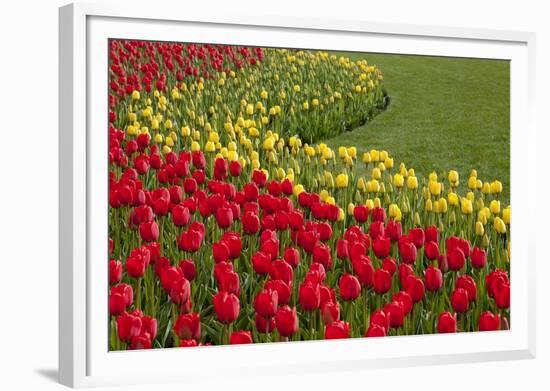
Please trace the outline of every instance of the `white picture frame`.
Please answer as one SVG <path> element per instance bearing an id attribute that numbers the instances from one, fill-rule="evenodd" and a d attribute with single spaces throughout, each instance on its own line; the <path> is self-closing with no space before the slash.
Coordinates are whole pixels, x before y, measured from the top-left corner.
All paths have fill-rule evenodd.
<path id="1" fill-rule="evenodd" d="M 60 9 L 59 47 L 60 105 L 60 229 L 59 233 L 60 263 L 59 375 L 61 383 L 73 387 L 196 380 L 207 372 L 210 377 L 245 368 L 258 374 L 272 373 L 274 367 L 292 371 L 319 371 L 530 358 L 535 357 L 535 224 L 535 210 L 527 192 L 536 188 L 535 170 L 523 170 L 522 165 L 535 166 L 534 84 L 535 34 L 524 32 L 468 29 L 392 24 L 347 20 L 318 20 L 262 16 L 254 18 L 235 16 L 196 15 L 157 6 L 149 8 L 122 8 L 72 3 Z M 107 132 L 95 131 L 106 124 L 107 38 L 125 38 L 292 47 L 504 59 L 511 60 L 511 197 L 514 201 L 514 216 L 512 278 L 513 327 L 506 332 L 419 336 L 278 344 L 188 349 L 169 349 L 123 353 L 107 351 L 106 255 L 107 192 Z M 342 344 L 337 350 L 333 344 Z"/>

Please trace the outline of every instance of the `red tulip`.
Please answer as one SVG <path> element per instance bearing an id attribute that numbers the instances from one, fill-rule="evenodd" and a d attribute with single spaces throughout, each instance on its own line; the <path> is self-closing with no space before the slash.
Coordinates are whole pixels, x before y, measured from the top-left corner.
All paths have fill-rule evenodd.
<path id="1" fill-rule="evenodd" d="M 399 241 L 399 240 L 402 236 L 402 226 L 400 221 L 390 220 L 389 220 L 385 229 L 386 235 L 394 242 Z"/>
<path id="2" fill-rule="evenodd" d="M 114 316 L 122 314 L 126 309 L 126 300 L 123 295 L 119 293 L 115 293 L 111 292 L 109 296 L 109 315 Z"/>
<path id="3" fill-rule="evenodd" d="M 133 301 L 133 289 L 131 285 L 123 283 L 117 285 L 112 287 L 110 292 L 113 294 L 117 293 L 119 294 L 124 298 L 126 307 L 128 307 L 132 305 Z"/>
<path id="4" fill-rule="evenodd" d="M 190 281 L 194 280 L 196 276 L 196 267 L 194 261 L 191 259 L 185 259 L 180 261 L 179 266 L 183 273 L 185 278 Z"/>
<path id="5" fill-rule="evenodd" d="M 391 258 L 385 258 L 382 262 L 382 267 L 383 269 L 388 271 L 392 277 L 394 277 L 393 276 L 397 270 L 397 265 L 395 260 Z"/>
<path id="6" fill-rule="evenodd" d="M 261 316 L 258 314 L 256 314 L 255 321 L 255 325 L 258 332 L 259 333 L 271 333 L 275 328 L 275 320 L 272 316 L 272 318 L 265 318 Z"/>
<path id="7" fill-rule="evenodd" d="M 418 249 L 424 246 L 425 241 L 425 237 L 424 230 L 421 228 L 416 227 L 418 228 L 411 228 L 408 233 L 408 235 L 411 241 L 415 246 Z"/>
<path id="8" fill-rule="evenodd" d="M 390 319 L 390 327 L 394 328 L 398 328 L 402 327 L 404 319 L 404 311 L 402 303 L 394 301 L 385 305 L 383 309 L 384 313 L 388 314 Z"/>
<path id="9" fill-rule="evenodd" d="M 438 228 L 434 225 L 427 227 L 424 232 L 425 234 L 425 238 L 426 242 L 433 242 L 438 243 L 439 241 Z"/>
<path id="10" fill-rule="evenodd" d="M 377 326 L 381 327 L 384 331 L 384 335 L 386 335 L 390 328 L 390 316 L 380 309 L 373 312 L 370 317 L 370 326 Z"/>
<path id="11" fill-rule="evenodd" d="M 402 237 L 398 244 L 400 256 L 402 261 L 407 264 L 412 264 L 416 261 L 417 255 L 417 249 L 415 245 L 407 239 L 403 239 L 406 237 Z"/>
<path id="12" fill-rule="evenodd" d="M 462 288 L 456 288 L 452 293 L 450 297 L 451 304 L 454 310 L 459 313 L 463 313 L 468 311 L 469 303 L 469 299 L 468 294 L 466 290 Z"/>
<path id="13" fill-rule="evenodd" d="M 190 229 L 187 231 L 182 233 L 180 237 L 178 242 L 179 246 L 183 251 L 190 252 L 194 253 L 194 252 L 198 251 L 202 243 L 203 237 L 201 233 L 194 230 Z"/>
<path id="14" fill-rule="evenodd" d="M 343 274 L 339 281 L 340 294 L 343 300 L 348 301 L 352 301 L 356 299 L 360 295 L 361 291 L 361 286 L 359 280 L 354 276 L 350 274 Z"/>
<path id="15" fill-rule="evenodd" d="M 222 237 L 222 241 L 228 245 L 230 258 L 233 259 L 240 257 L 242 250 L 242 241 L 241 237 L 239 233 L 230 231 L 226 231 Z"/>
<path id="16" fill-rule="evenodd" d="M 313 249 L 313 262 L 319 263 L 323 265 L 325 269 L 330 269 L 332 266 L 332 260 L 329 247 L 321 243 L 317 243 Z"/>
<path id="17" fill-rule="evenodd" d="M 175 280 L 172 284 L 169 294 L 170 298 L 172 302 L 181 306 L 185 304 L 188 300 L 190 296 L 190 285 L 188 280 L 183 277 Z"/>
<path id="18" fill-rule="evenodd" d="M 142 322 L 140 317 L 132 315 L 127 313 L 123 313 L 122 315 L 118 316 L 116 320 L 117 328 L 117 332 L 119 339 L 126 342 L 130 342 L 132 338 L 139 335 L 141 331 Z"/>
<path id="19" fill-rule="evenodd" d="M 398 268 L 399 278 L 400 284 L 402 288 L 402 289 L 406 289 L 408 287 L 406 285 L 408 281 L 408 276 L 410 275 L 414 275 L 414 272 L 411 266 L 412 265 L 401 263 Z"/>
<path id="20" fill-rule="evenodd" d="M 327 325 L 339 320 L 340 316 L 340 308 L 338 303 L 330 302 L 326 302 L 321 308 L 321 313 L 324 324 Z"/>
<path id="21" fill-rule="evenodd" d="M 465 263 L 465 256 L 461 249 L 458 247 L 450 251 L 447 251 L 447 261 L 449 269 L 455 271 L 461 270 L 464 267 Z"/>
<path id="22" fill-rule="evenodd" d="M 496 286 L 494 292 L 494 296 L 495 302 L 497 307 L 501 309 L 506 309 L 510 307 L 510 284 L 504 281 L 500 281 Z"/>
<path id="23" fill-rule="evenodd" d="M 374 272 L 373 285 L 375 292 L 379 294 L 383 294 L 387 292 L 391 289 L 392 278 L 389 272 L 385 269 L 379 268 Z"/>
<path id="24" fill-rule="evenodd" d="M 385 230 L 383 222 L 379 221 L 374 221 L 376 222 L 372 222 L 369 229 L 369 233 L 370 237 L 374 240 L 380 237 L 384 237 L 385 235 Z"/>
<path id="25" fill-rule="evenodd" d="M 472 266 L 477 269 L 480 269 L 485 267 L 487 260 L 486 251 L 478 247 L 475 247 L 472 252 L 471 257 Z"/>
<path id="26" fill-rule="evenodd" d="M 173 224 L 179 227 L 185 226 L 189 223 L 191 219 L 191 215 L 189 209 L 186 207 L 180 204 L 181 205 L 175 205 L 172 209 L 171 211 L 172 217 Z"/>
<path id="27" fill-rule="evenodd" d="M 253 255 L 251 259 L 254 271 L 258 274 L 263 275 L 269 274 L 269 272 L 271 269 L 271 257 L 268 255 L 260 251 Z"/>
<path id="28" fill-rule="evenodd" d="M 425 254 L 427 259 L 431 261 L 437 259 L 439 256 L 439 248 L 437 243 L 432 241 L 428 242 L 427 241 L 424 248 Z"/>
<path id="29" fill-rule="evenodd" d="M 199 340 L 201 336 L 201 328 L 200 315 L 197 313 L 187 313 L 178 317 L 176 322 L 173 328 L 175 333 L 177 334 L 179 338 L 184 340 L 189 339 Z"/>
<path id="30" fill-rule="evenodd" d="M 270 318 L 274 316 L 277 310 L 278 304 L 278 292 L 275 290 L 270 290 L 264 289 L 257 294 L 254 303 L 254 308 L 257 314 L 265 318 Z"/>
<path id="31" fill-rule="evenodd" d="M 272 262 L 269 274 L 272 280 L 281 280 L 288 284 L 290 284 L 293 278 L 293 270 L 291 266 L 284 260 L 279 259 Z"/>
<path id="32" fill-rule="evenodd" d="M 109 261 L 109 284 L 114 285 L 112 284 L 116 284 L 120 282 L 122 277 L 122 263 L 119 261 L 113 259 Z"/>
<path id="33" fill-rule="evenodd" d="M 237 344 L 249 344 L 253 343 L 252 336 L 250 331 L 235 331 L 237 332 L 233 332 L 230 336 L 230 342 L 228 342 L 232 345 Z"/>
<path id="34" fill-rule="evenodd" d="M 425 271 L 425 285 L 427 290 L 433 292 L 437 291 L 441 289 L 443 285 L 443 278 L 441 270 L 429 264 Z"/>
<path id="35" fill-rule="evenodd" d="M 243 231 L 248 234 L 255 234 L 259 231 L 260 225 L 260 221 L 258 217 L 255 213 L 251 212 L 246 212 L 243 214 L 242 221 Z"/>
<path id="36" fill-rule="evenodd" d="M 355 258 L 352 262 L 353 270 L 355 274 L 358 278 L 361 284 L 366 287 L 369 287 L 373 285 L 374 273 L 374 269 L 368 257 L 364 256 L 360 258 Z"/>
<path id="37" fill-rule="evenodd" d="M 449 312 L 444 312 L 439 315 L 437 325 L 437 329 L 438 333 L 454 333 L 457 331 L 456 327 L 457 323 L 456 314 L 452 314 Z"/>
<path id="38" fill-rule="evenodd" d="M 350 328 L 349 323 L 340 320 L 334 322 L 331 324 L 326 326 L 325 331 L 325 339 L 342 339 L 350 337 Z"/>
<path id="39" fill-rule="evenodd" d="M 232 161 L 229 165 L 229 169 L 231 176 L 236 177 L 240 176 L 242 172 L 242 168 L 241 164 L 237 161 Z"/>
<path id="40" fill-rule="evenodd" d="M 214 307 L 219 322 L 229 324 L 236 320 L 239 314 L 240 310 L 240 303 L 238 297 L 233 294 L 223 291 L 221 291 L 215 295 L 213 299 Z"/>
<path id="41" fill-rule="evenodd" d="M 287 338 L 291 336 L 298 330 L 298 320 L 295 306 L 292 308 L 286 305 L 279 308 L 275 316 L 275 324 L 278 331 L 281 336 Z"/>
<path id="42" fill-rule="evenodd" d="M 269 290 L 273 290 L 277 291 L 278 295 L 278 305 L 288 304 L 290 301 L 291 291 L 291 287 L 282 280 L 268 280 L 265 284 L 265 289 Z"/>
<path id="43" fill-rule="evenodd" d="M 318 284 L 308 283 L 307 282 L 300 285 L 299 290 L 299 302 L 302 308 L 306 311 L 312 311 L 319 308 L 320 302 L 320 292 Z"/>
<path id="44" fill-rule="evenodd" d="M 233 223 L 234 216 L 233 215 L 232 209 L 228 207 L 221 207 L 216 209 L 215 215 L 216 221 L 219 227 L 223 229 L 230 227 Z"/>
<path id="45" fill-rule="evenodd" d="M 364 205 L 357 205 L 354 209 L 354 217 L 358 223 L 363 224 L 366 220 L 367 222 L 369 212 L 368 208 Z"/>
<path id="46" fill-rule="evenodd" d="M 477 287 L 475 282 L 471 276 L 467 275 L 461 275 L 456 281 L 456 285 L 454 285 L 458 288 L 462 288 L 467 291 L 469 300 L 470 302 L 475 301 L 475 300 L 477 296 Z"/>
<path id="47" fill-rule="evenodd" d="M 151 336 L 147 332 L 143 333 L 138 336 L 132 336 L 129 348 L 132 350 L 147 349 L 151 349 L 152 347 L 152 340 Z"/>
<path id="48" fill-rule="evenodd" d="M 407 292 L 411 297 L 414 303 L 421 301 L 424 297 L 425 290 L 423 280 L 415 276 L 409 276 L 409 281 L 407 284 Z"/>
<path id="49" fill-rule="evenodd" d="M 300 255 L 299 251 L 295 248 L 291 247 L 289 247 L 285 249 L 284 254 L 284 260 L 290 265 L 294 268 L 295 268 L 299 265 L 300 259 Z"/>
<path id="50" fill-rule="evenodd" d="M 500 328 L 500 318 L 498 314 L 494 314 L 490 311 L 486 311 L 481 314 L 479 320 L 479 331 L 492 331 L 499 330 Z"/>
<path id="51" fill-rule="evenodd" d="M 390 238 L 386 237 L 380 237 L 378 238 L 373 240 L 373 244 L 372 245 L 373 251 L 377 258 L 382 259 L 383 259 L 389 256 L 391 246 L 391 242 Z"/>
<path id="52" fill-rule="evenodd" d="M 188 339 L 190 340 L 180 340 L 180 347 L 193 347 L 198 346 L 196 340 L 192 339 Z"/>
<path id="53" fill-rule="evenodd" d="M 222 241 L 223 242 L 217 242 L 212 244 L 212 255 L 216 263 L 225 262 L 229 261 L 229 249 L 226 243 Z"/>
<path id="54" fill-rule="evenodd" d="M 141 329 L 142 333 L 144 332 L 148 333 L 151 338 L 151 341 L 155 339 L 157 335 L 158 325 L 157 319 L 154 318 L 150 316 L 141 316 L 142 325 Z"/>
<path id="55" fill-rule="evenodd" d="M 371 324 L 367 330 L 365 334 L 365 337 L 382 337 L 386 336 L 386 331 L 384 328 L 380 326 L 375 324 Z"/>
<path id="56" fill-rule="evenodd" d="M 240 291 L 240 286 L 239 275 L 233 271 L 227 271 L 221 274 L 218 281 L 220 291 L 223 291 L 234 294 L 239 297 Z"/>
<path id="57" fill-rule="evenodd" d="M 246 183 L 243 188 L 244 194 L 246 201 L 250 202 L 254 202 L 258 200 L 259 192 L 259 190 L 255 183 Z"/>
<path id="58" fill-rule="evenodd" d="M 339 239 L 337 242 L 337 257 L 342 260 L 348 259 L 349 257 L 349 245 L 347 240 L 343 239 Z"/>
<path id="59" fill-rule="evenodd" d="M 406 291 L 399 291 L 392 296 L 392 301 L 394 302 L 398 302 L 402 304 L 403 310 L 405 316 L 409 314 L 411 312 L 413 305 L 413 299 L 410 294 Z"/>
<path id="60" fill-rule="evenodd" d="M 148 242 L 154 242 L 158 240 L 159 234 L 159 230 L 157 225 L 156 222 L 152 221 L 150 222 L 145 222 L 141 224 L 140 225 L 140 235 L 143 241 Z"/>

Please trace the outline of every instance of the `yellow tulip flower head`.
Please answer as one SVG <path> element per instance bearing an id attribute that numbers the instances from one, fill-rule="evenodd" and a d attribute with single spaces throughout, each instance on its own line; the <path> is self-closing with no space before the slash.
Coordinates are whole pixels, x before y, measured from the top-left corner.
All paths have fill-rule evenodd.
<path id="1" fill-rule="evenodd" d="M 402 188 L 404 185 L 404 178 L 402 174 L 396 173 L 393 178 L 393 183 L 395 187 Z"/>
<path id="2" fill-rule="evenodd" d="M 510 217 L 511 211 L 510 206 L 507 206 L 504 210 L 503 208 L 502 216 L 503 220 L 506 224 L 510 224 Z"/>
<path id="3" fill-rule="evenodd" d="M 492 200 L 489 205 L 490 212 L 496 215 L 500 213 L 500 201 L 496 200 Z"/>
<path id="4" fill-rule="evenodd" d="M 414 176 L 408 176 L 407 179 L 407 188 L 410 190 L 414 190 L 418 188 L 418 179 Z"/>
<path id="5" fill-rule="evenodd" d="M 336 186 L 339 188 L 344 188 L 348 187 L 348 185 L 349 179 L 347 174 L 343 173 L 340 173 L 336 178 Z"/>
<path id="6" fill-rule="evenodd" d="M 494 221 L 494 229 L 500 234 L 505 234 L 507 230 L 506 228 L 506 224 L 504 222 L 500 217 L 496 217 Z"/>
<path id="7" fill-rule="evenodd" d="M 501 193 L 503 189 L 503 186 L 501 182 L 497 180 L 496 180 L 492 182 L 490 186 L 491 186 L 491 193 Z"/>
<path id="8" fill-rule="evenodd" d="M 483 236 L 485 231 L 484 229 L 484 225 L 479 221 L 477 221 L 475 227 L 475 231 L 477 236 Z"/>

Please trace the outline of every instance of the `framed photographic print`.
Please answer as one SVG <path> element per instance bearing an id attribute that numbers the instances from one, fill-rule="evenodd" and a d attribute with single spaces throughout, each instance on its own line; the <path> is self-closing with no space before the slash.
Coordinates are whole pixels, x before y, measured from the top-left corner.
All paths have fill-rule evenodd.
<path id="1" fill-rule="evenodd" d="M 192 15 L 134 7 L 130 10 L 75 4 L 60 8 L 60 382 L 73 387 L 144 382 L 182 381 L 242 370 L 268 375 L 275 367 L 295 372 L 526 358 L 534 357 L 534 241 L 530 226 L 535 212 L 528 197 L 536 182 L 532 172 L 524 167 L 534 165 L 533 84 L 534 35 L 529 33 L 264 17 L 253 19 Z"/>

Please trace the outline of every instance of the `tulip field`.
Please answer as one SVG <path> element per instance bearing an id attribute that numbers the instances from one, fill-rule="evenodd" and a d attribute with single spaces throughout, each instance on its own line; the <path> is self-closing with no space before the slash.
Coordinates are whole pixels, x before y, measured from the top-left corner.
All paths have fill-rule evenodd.
<path id="1" fill-rule="evenodd" d="M 510 208 L 503 178 L 483 178 L 473 166 L 466 177 L 454 169 L 420 173 L 386 148 L 359 148 L 355 145 L 329 146 L 328 140 L 372 123 L 392 102 L 383 82 L 387 74 L 367 58 L 352 59 L 343 54 L 318 51 L 120 40 L 110 40 L 109 79 L 109 285 L 108 289 L 110 350 L 141 349 L 464 332 L 505 330 L 510 328 Z"/>

